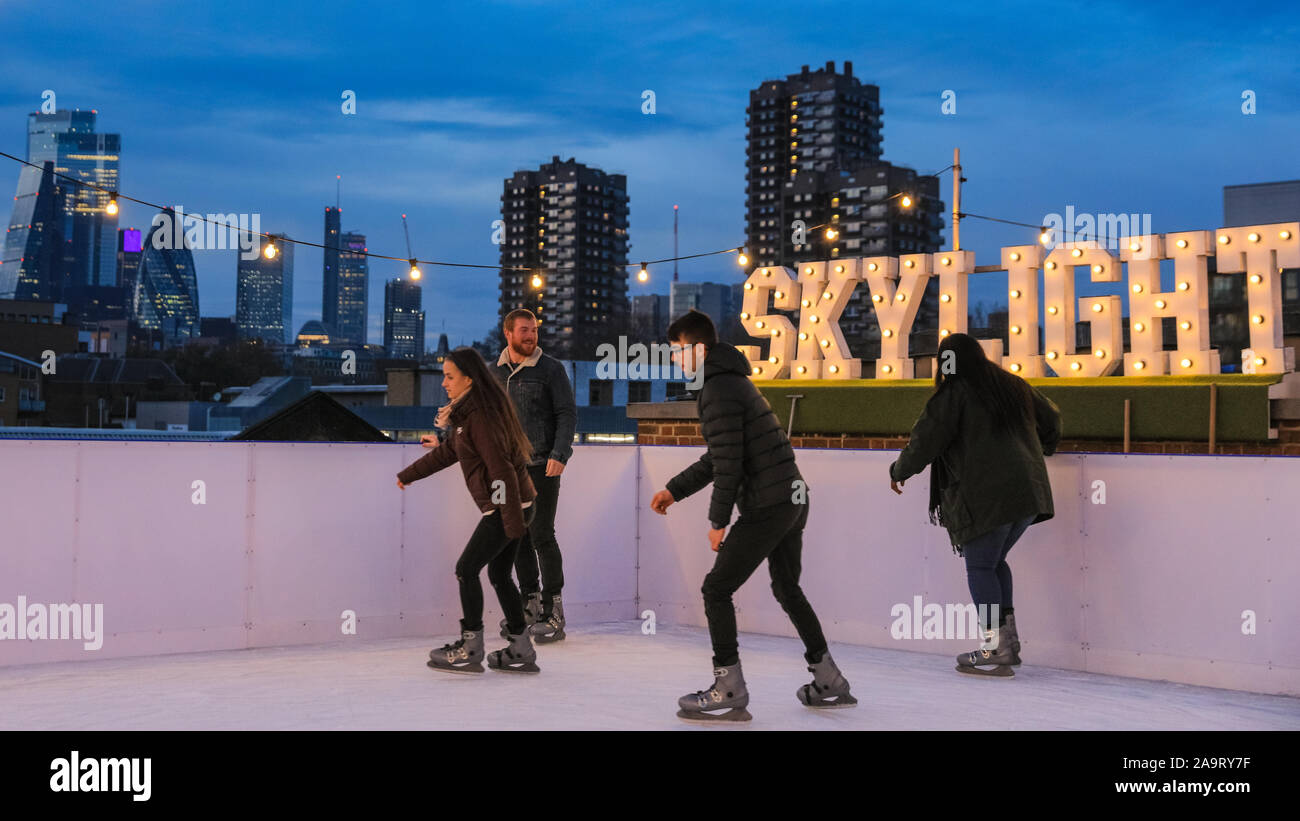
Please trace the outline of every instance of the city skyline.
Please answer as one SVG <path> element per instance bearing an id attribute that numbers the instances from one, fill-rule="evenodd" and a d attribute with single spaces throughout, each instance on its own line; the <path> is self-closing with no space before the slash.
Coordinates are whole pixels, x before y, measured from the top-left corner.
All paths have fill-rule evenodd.
<path id="1" fill-rule="evenodd" d="M 1101 14 L 1075 5 L 1048 17 L 1029 4 L 988 13 L 944 10 L 949 27 L 930 38 L 902 37 L 928 15 L 920 6 L 876 20 L 866 8 L 807 15 L 796 28 L 763 24 L 747 7 L 618 9 L 596 21 L 576 12 L 509 3 L 505 16 L 449 8 L 433 61 L 423 34 L 396 27 L 397 17 L 375 14 L 340 29 L 334 12 L 309 16 L 306 4 L 289 4 L 270 13 L 220 15 L 189 8 L 165 24 L 205 42 L 201 50 L 168 40 L 146 14 L 138 21 L 178 69 L 157 78 L 153 62 L 95 39 L 114 12 L 79 9 L 86 30 L 68 34 L 92 60 L 49 55 L 21 36 L 2 59 L 11 82 L 0 97 L 5 150 L 20 155 L 26 114 L 39 109 L 45 89 L 56 91 L 58 108 L 95 108 L 101 132 L 122 134 L 121 186 L 125 193 L 192 212 L 260 212 L 263 230 L 307 238 L 318 236 L 320 207 L 334 203 L 337 173 L 349 228 L 366 234 L 371 250 L 404 258 L 400 213 L 408 213 L 417 257 L 494 265 L 499 249 L 490 242 L 503 179 L 559 154 L 625 176 L 635 209 L 628 260 L 672 256 L 672 205 L 681 204 L 681 254 L 717 250 L 744 242 L 744 107 L 755 84 L 829 61 L 853 60 L 856 76 L 881 88 L 884 160 L 929 172 L 945 166 L 960 145 L 966 174 L 962 209 L 1031 223 L 1063 211 L 1152 214 L 1153 231 L 1168 231 L 1220 224 L 1221 186 L 1298 177 L 1286 151 L 1297 124 L 1295 59 L 1287 49 L 1296 26 L 1266 5 L 1238 7 L 1250 27 L 1214 28 L 1212 10 L 1169 5 Z M 497 272 L 428 268 L 422 281 L 430 328 L 446 327 L 453 344 L 478 340 L 496 311 Z M 235 314 L 234 252 L 195 253 L 206 316 Z M 319 316 L 321 249 L 299 248 L 293 328 Z M 962 241 L 984 261 L 998 246 L 1023 241 L 1026 228 L 965 222 Z M 383 282 L 404 273 L 402 263 L 372 262 L 367 341 L 379 342 Z M 740 267 L 725 257 L 681 263 L 682 281 L 740 282 Z M 602 43 L 581 52 L 529 53 L 527 61 L 505 45 L 522 37 Z M 19 33 L 74 7 L 56 2 L 40 10 L 5 8 L 0 23 Z M 629 281 L 628 296 L 667 292 L 668 266 L 652 266 L 649 283 Z M 118 225 L 146 230 L 153 212 L 126 202 Z M 1004 279 L 992 274 L 972 284 L 972 301 L 1002 292 Z M 345 90 L 356 92 L 356 115 L 340 112 Z M 1231 60 L 1201 64 L 1194 57 L 1210 48 Z M 940 113 L 945 90 L 955 91 L 956 114 Z M 1244 90 L 1254 93 L 1258 114 L 1242 114 Z M 645 90 L 654 91 L 655 114 L 642 114 Z M 11 164 L 0 183 L 15 186 L 19 167 Z M 327 57 L 340 51 L 356 55 L 353 65 Z M 951 246 L 951 219 L 945 219 L 944 248 Z M 946 174 L 939 195 L 952 202 Z M 618 59 L 617 73 L 596 69 Z M 343 30 L 358 41 L 343 49 Z"/>

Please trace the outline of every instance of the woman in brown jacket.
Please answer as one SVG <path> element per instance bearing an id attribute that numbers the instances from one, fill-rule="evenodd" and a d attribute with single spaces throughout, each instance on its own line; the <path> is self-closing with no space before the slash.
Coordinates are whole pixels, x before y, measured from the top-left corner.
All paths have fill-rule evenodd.
<path id="1" fill-rule="evenodd" d="M 483 593 L 479 575 L 485 566 L 507 620 L 509 647 L 487 655 L 488 666 L 496 670 L 534 673 L 540 671 L 526 626 L 520 593 L 511 576 L 518 545 L 532 517 L 535 491 L 526 469 L 532 450 L 508 396 L 476 350 L 464 346 L 451 352 L 444 363 L 443 385 L 451 402 L 439 410 L 436 425 L 447 432 L 444 441 L 425 441 L 432 450 L 397 474 L 399 489 L 459 462 L 470 493 L 483 516 L 455 566 L 463 612 L 460 640 L 430 652 L 429 667 L 452 672 L 483 673 Z"/>

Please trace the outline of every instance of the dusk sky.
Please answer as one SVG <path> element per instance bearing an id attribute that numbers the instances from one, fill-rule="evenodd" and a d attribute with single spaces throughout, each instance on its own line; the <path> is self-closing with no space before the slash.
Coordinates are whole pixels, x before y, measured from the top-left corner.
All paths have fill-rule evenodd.
<path id="1" fill-rule="evenodd" d="M 342 176 L 343 230 L 365 232 L 370 250 L 406 257 L 400 214 L 408 214 L 415 254 L 422 258 L 496 265 L 491 233 L 505 177 L 559 155 L 629 177 L 631 261 L 672 256 L 672 205 L 680 204 L 682 255 L 742 245 L 747 93 L 763 80 L 850 59 L 856 76 L 881 88 L 884 159 L 928 173 L 946 166 L 959 145 L 966 174 L 962 210 L 1037 224 L 1049 213 L 1150 213 L 1155 232 L 1216 228 L 1222 221 L 1222 185 L 1298 179 L 1300 23 L 1285 4 L 1096 3 L 905 4 L 748 2 L 561 5 L 541 2 L 332 4 L 320 2 L 98 3 L 0 3 L 0 151 L 24 155 L 26 118 L 53 89 L 59 108 L 97 109 L 99 131 L 122 134 L 121 192 L 202 213 L 259 213 L 262 229 L 321 243 L 324 208 L 335 201 L 335 174 Z M 434 268 L 422 280 L 429 345 L 444 325 L 453 346 L 480 338 L 496 318 L 497 273 Z M 236 251 L 196 251 L 202 316 L 234 314 Z M 321 251 L 295 250 L 294 330 L 321 313 Z M 969 220 L 961 236 L 980 264 L 995 264 L 999 246 L 1034 241 L 1030 229 Z M 405 272 L 403 263 L 371 261 L 369 341 L 382 342 L 383 283 Z M 682 262 L 684 280 L 741 281 L 732 256 Z M 653 269 L 650 283 L 629 282 L 630 294 L 667 293 L 671 265 Z M 998 301 L 1006 279 L 992 274 L 972 283 L 972 300 Z M 146 228 L 153 212 L 127 202 L 120 225 Z M 11 197 L 20 167 L 3 159 L 0 185 Z M 340 112 L 343 90 L 357 92 L 357 114 Z M 641 114 L 642 91 L 656 92 L 657 114 Z M 945 89 L 956 92 L 956 115 L 940 113 Z M 1257 114 L 1242 114 L 1242 91 L 1254 91 Z M 951 209 L 950 178 L 944 173 L 941 192 Z"/>

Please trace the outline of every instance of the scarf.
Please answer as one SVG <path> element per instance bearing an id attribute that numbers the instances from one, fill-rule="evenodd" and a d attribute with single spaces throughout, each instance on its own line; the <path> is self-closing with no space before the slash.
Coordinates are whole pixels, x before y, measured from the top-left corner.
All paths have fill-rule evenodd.
<path id="1" fill-rule="evenodd" d="M 942 514 L 941 491 L 949 485 L 950 479 L 948 471 L 941 455 L 930 465 L 929 482 L 929 501 L 928 508 L 930 523 L 947 528 Z M 961 548 L 953 542 L 953 551 L 958 557 L 962 555 Z"/>
<path id="2" fill-rule="evenodd" d="M 472 388 L 472 386 L 464 392 L 444 406 L 440 407 L 437 413 L 435 421 L 435 426 L 446 431 L 450 425 L 450 415 L 454 407 L 464 399 Z"/>

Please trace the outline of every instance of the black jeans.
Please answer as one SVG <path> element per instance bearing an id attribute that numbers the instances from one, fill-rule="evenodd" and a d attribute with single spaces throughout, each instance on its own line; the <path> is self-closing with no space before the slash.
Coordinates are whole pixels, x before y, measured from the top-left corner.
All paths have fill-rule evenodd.
<path id="1" fill-rule="evenodd" d="M 732 596 L 745 582 L 765 558 L 768 562 L 773 593 L 793 623 L 806 649 L 805 657 L 809 663 L 817 663 L 828 648 L 818 619 L 800 587 L 802 535 L 808 516 L 808 504 L 785 503 L 771 506 L 752 514 L 743 514 L 732 526 L 719 548 L 714 566 L 704 579 L 702 590 L 714 656 L 714 665 L 722 668 L 739 662 L 736 619 Z"/>
<path id="2" fill-rule="evenodd" d="M 481 631 L 484 603 L 483 592 L 479 576 L 484 567 L 488 568 L 489 581 L 493 585 L 507 622 L 509 632 L 517 635 L 526 627 L 520 593 L 510 575 L 519 541 L 507 538 L 500 511 L 482 517 L 455 566 L 463 612 L 462 630 Z M 536 504 L 524 509 L 525 524 L 530 522 Z"/>
<path id="3" fill-rule="evenodd" d="M 561 476 L 549 477 L 545 476 L 546 464 L 527 468 L 537 494 L 532 507 L 536 513 L 516 553 L 515 566 L 521 592 L 524 597 L 542 590 L 544 611 L 549 614 L 554 596 L 560 594 L 564 581 L 561 555 L 555 533 L 555 521 Z M 539 560 L 540 564 L 540 585 L 539 580 Z"/>
<path id="4" fill-rule="evenodd" d="M 1029 517 L 1021 521 L 1005 524 L 962 545 L 961 549 L 966 565 L 968 583 L 973 602 L 978 609 L 984 629 L 991 629 L 1005 622 L 1005 615 L 1013 605 L 1012 572 L 1005 558 L 1009 551 L 1032 523 L 1035 517 Z"/>

